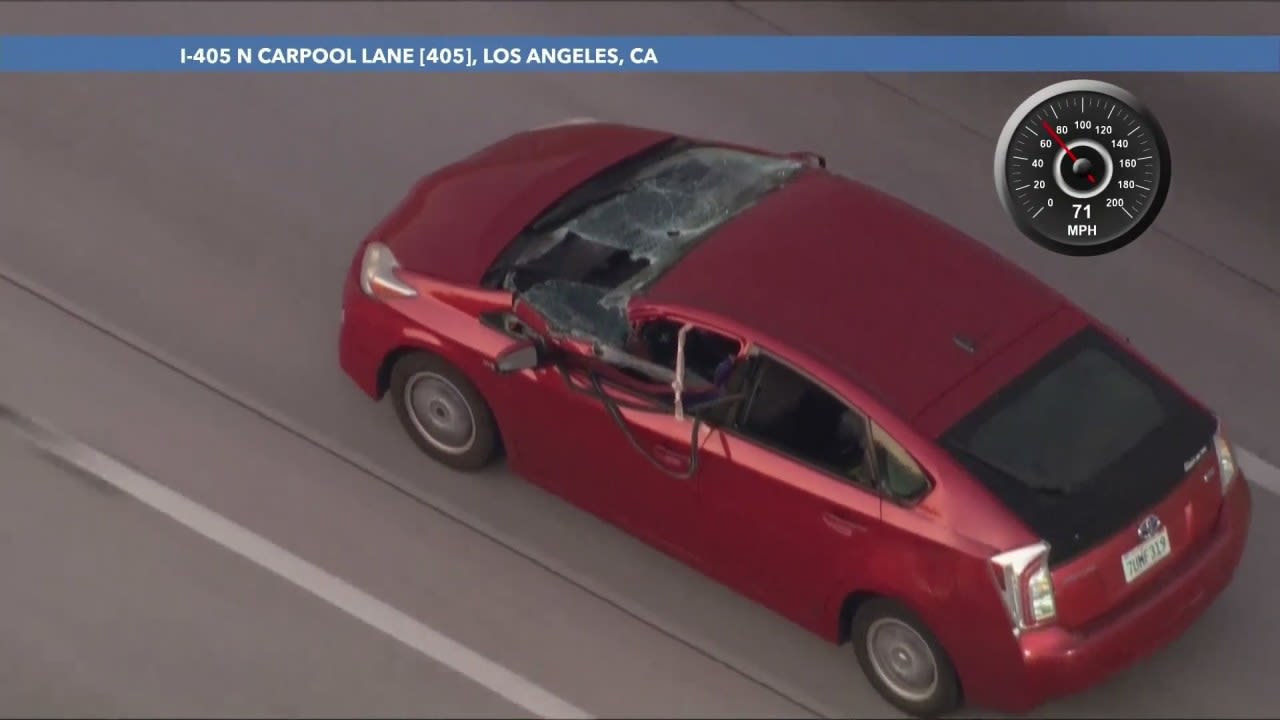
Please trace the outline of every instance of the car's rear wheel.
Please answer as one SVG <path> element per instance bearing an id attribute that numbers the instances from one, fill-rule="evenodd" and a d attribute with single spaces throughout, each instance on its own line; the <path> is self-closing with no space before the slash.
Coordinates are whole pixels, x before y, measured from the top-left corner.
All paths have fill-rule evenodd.
<path id="1" fill-rule="evenodd" d="M 483 468 L 497 456 L 499 444 L 496 424 L 487 403 L 474 386 L 461 372 L 440 358 L 426 353 L 414 353 L 399 359 L 391 371 L 389 392 L 401 424 L 420 449 L 437 461 L 456 470 L 471 471 Z"/>
<path id="2" fill-rule="evenodd" d="M 877 598 L 866 601 L 858 610 L 853 620 L 850 636 L 859 662 L 869 681 L 884 698 L 899 709 L 915 717 L 934 718 L 958 709 L 961 703 L 960 685 L 954 668 L 945 652 L 925 625 L 908 609 L 893 601 Z"/>

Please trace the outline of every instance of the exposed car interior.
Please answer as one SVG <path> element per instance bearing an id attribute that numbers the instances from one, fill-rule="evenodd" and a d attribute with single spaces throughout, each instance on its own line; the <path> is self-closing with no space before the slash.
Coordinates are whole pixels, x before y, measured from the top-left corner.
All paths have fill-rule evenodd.
<path id="1" fill-rule="evenodd" d="M 624 307 L 628 298 L 676 262 L 702 238 L 789 181 L 806 166 L 798 160 L 685 142 L 665 143 L 606 170 L 566 196 L 527 227 L 487 270 L 481 283 L 486 287 L 510 289 L 541 312 L 554 329 L 609 343 L 619 342 L 628 330 L 622 314 L 606 310 Z"/>
<path id="2" fill-rule="evenodd" d="M 686 387 L 692 389 L 713 387 L 723 389 L 734 359 L 741 349 L 740 343 L 713 332 L 694 327 L 687 334 L 685 340 L 685 373 Z M 679 332 L 682 324 L 666 319 L 656 319 L 644 323 L 638 329 L 632 351 L 642 353 L 648 360 L 674 371 L 676 366 Z"/>
<path id="3" fill-rule="evenodd" d="M 570 230 L 565 232 L 563 238 L 543 254 L 521 265 L 512 268 L 509 283 L 518 292 L 524 292 L 534 285 L 554 279 L 559 279 L 607 290 L 612 290 L 650 265 L 648 258 L 634 256 L 631 252 L 587 239 L 577 232 Z"/>

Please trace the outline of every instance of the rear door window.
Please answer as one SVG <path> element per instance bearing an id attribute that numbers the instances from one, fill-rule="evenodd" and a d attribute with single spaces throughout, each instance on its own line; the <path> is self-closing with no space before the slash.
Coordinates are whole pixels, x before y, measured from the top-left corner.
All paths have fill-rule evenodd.
<path id="1" fill-rule="evenodd" d="M 852 482 L 869 487 L 873 485 L 873 476 L 867 454 L 867 423 L 864 417 L 808 378 L 785 365 L 763 355 L 756 358 L 756 375 L 749 392 L 738 429 L 740 433 L 778 452 Z"/>
<path id="2" fill-rule="evenodd" d="M 931 483 L 927 475 L 907 450 L 878 425 L 872 423 L 872 434 L 876 469 L 881 487 L 888 496 L 901 501 L 915 501 L 927 494 L 931 487 Z"/>

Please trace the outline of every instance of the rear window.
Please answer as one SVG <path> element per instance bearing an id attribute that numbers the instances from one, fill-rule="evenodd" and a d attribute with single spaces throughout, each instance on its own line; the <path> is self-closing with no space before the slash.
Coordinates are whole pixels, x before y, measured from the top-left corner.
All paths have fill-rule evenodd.
<path id="1" fill-rule="evenodd" d="M 1211 440 L 1216 420 L 1096 329 L 1090 328 L 1069 340 L 946 433 L 942 444 L 980 479 L 1053 548 L 1053 559 L 1059 563 L 1106 539 L 1170 493 L 1184 477 L 1183 463 Z"/>

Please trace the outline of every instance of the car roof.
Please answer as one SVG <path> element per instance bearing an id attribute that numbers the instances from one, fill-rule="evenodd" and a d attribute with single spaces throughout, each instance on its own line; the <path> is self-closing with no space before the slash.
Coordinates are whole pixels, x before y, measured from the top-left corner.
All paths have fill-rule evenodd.
<path id="1" fill-rule="evenodd" d="M 757 335 L 753 340 L 785 358 L 794 351 L 818 360 L 826 369 L 859 386 L 907 421 L 914 418 L 993 355 L 1053 313 L 1065 302 L 1059 295 L 982 244 L 913 206 L 848 178 L 814 168 L 706 237 L 644 292 L 644 301 L 651 305 L 689 308 L 719 317 Z"/>

